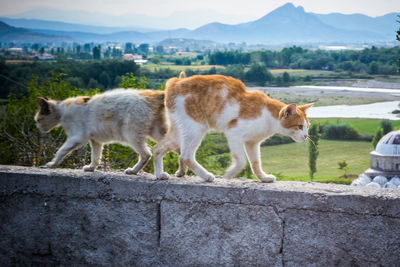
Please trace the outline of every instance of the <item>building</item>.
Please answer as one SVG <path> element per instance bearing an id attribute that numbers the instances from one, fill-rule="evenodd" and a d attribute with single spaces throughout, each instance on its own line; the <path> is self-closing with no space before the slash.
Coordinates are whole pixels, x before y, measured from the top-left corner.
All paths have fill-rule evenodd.
<path id="1" fill-rule="evenodd" d="M 378 143 L 375 150 L 370 153 L 370 168 L 363 173 L 371 177 L 375 176 L 382 175 L 388 178 L 396 176 L 400 176 L 400 130 L 396 130 L 389 133 L 382 137 Z"/>
<path id="2" fill-rule="evenodd" d="M 147 60 L 143 59 L 142 55 L 135 55 L 131 54 L 127 53 L 129 54 L 124 54 L 123 56 L 123 60 L 127 60 L 129 61 L 133 60 L 135 63 L 140 65 L 145 64 L 148 62 Z"/>
<path id="3" fill-rule="evenodd" d="M 356 186 L 368 186 L 375 187 L 396 188 L 400 188 L 400 130 L 390 132 L 380 139 L 375 150 L 370 153 L 370 168 L 353 181 L 351 185 Z"/>

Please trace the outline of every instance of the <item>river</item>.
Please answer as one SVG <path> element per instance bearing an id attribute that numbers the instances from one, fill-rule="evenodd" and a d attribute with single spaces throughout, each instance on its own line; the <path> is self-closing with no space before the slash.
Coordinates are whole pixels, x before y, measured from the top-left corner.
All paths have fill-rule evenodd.
<path id="1" fill-rule="evenodd" d="M 381 119 L 400 120 L 400 115 L 391 113 L 395 110 L 399 108 L 400 101 L 388 101 L 386 102 L 379 102 L 370 104 L 356 105 L 340 105 L 328 106 L 312 107 L 307 111 L 307 115 L 312 118 L 330 118 L 334 117 L 345 118 L 368 118 Z M 270 91 L 279 91 L 294 94 L 303 94 L 306 92 L 307 94 L 316 95 L 329 91 L 333 93 L 335 92 L 341 95 L 345 95 L 349 97 L 359 97 L 378 96 L 390 100 L 399 99 L 400 93 L 400 89 L 378 88 L 343 87 L 337 86 L 295 86 L 291 87 L 272 87 L 268 88 L 264 87 L 257 87 L 249 88 L 250 90 L 255 89 L 263 91 L 267 93 Z"/>
<path id="2" fill-rule="evenodd" d="M 390 101 L 388 102 L 383 102 L 370 104 L 360 105 L 339 105 L 331 106 L 311 107 L 307 112 L 308 117 L 313 118 L 330 118 L 334 117 L 345 118 L 370 118 L 381 119 L 400 120 L 399 114 L 392 114 L 392 111 L 398 109 L 399 101 Z"/>

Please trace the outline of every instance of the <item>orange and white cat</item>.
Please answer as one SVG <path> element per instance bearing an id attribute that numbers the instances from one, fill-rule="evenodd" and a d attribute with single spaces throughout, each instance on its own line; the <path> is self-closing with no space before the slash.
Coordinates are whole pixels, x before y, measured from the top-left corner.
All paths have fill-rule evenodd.
<path id="1" fill-rule="evenodd" d="M 232 178 L 246 166 L 246 153 L 253 172 L 262 182 L 272 182 L 276 179 L 273 175 L 264 173 L 261 167 L 260 152 L 260 143 L 270 136 L 276 133 L 287 135 L 297 142 L 302 142 L 308 138 L 309 121 L 305 112 L 312 104 L 297 106 L 293 104 L 287 105 L 277 100 L 272 99 L 260 91 L 247 91 L 245 85 L 240 81 L 231 77 L 219 75 L 199 75 L 186 78 L 183 72 L 179 78 L 172 78 L 167 81 L 165 95 L 166 106 L 171 121 L 171 125 L 165 138 L 154 147 L 154 160 L 155 174 L 158 179 L 168 179 L 169 175 L 163 171 L 162 157 L 169 151 L 180 148 L 180 159 L 197 175 L 208 181 L 213 181 L 214 176 L 200 165 L 195 158 L 195 154 L 207 130 L 211 128 L 221 131 L 225 133 L 234 162 L 223 177 Z M 180 176 L 185 175 L 181 168 L 176 175 Z"/>
<path id="2" fill-rule="evenodd" d="M 158 91 L 152 91 L 116 89 L 91 97 L 81 96 L 60 101 L 50 100 L 42 98 L 37 99 L 40 109 L 35 118 L 38 127 L 41 132 L 47 132 L 59 125 L 63 127 L 68 137 L 66 141 L 56 154 L 53 160 L 44 166 L 54 168 L 61 162 L 66 155 L 89 142 L 91 146 L 91 163 L 83 168 L 84 171 L 94 171 L 100 162 L 104 142 L 105 143 L 117 142 L 129 145 L 139 154 L 139 160 L 135 166 L 124 171 L 128 174 L 136 174 L 145 166 L 151 157 L 151 153 L 147 145 L 147 136 L 156 141 L 160 141 L 166 133 L 168 127 L 165 114 L 164 97 L 164 92 Z"/>

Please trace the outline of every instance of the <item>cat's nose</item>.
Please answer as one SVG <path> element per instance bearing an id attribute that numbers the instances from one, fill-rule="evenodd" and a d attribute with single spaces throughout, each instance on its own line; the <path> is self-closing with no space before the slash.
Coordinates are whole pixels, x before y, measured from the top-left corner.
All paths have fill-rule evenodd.
<path id="1" fill-rule="evenodd" d="M 304 134 L 304 139 L 307 139 L 308 138 L 308 134 Z"/>

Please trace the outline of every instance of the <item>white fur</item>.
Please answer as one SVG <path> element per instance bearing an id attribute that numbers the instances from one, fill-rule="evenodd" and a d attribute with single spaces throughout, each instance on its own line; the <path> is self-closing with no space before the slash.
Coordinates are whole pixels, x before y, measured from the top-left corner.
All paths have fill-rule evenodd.
<path id="1" fill-rule="evenodd" d="M 59 114 L 59 123 L 65 131 L 68 137 L 65 143 L 57 152 L 53 160 L 45 165 L 48 167 L 56 167 L 63 159 L 67 155 L 72 151 L 80 147 L 90 141 L 92 150 L 91 157 L 91 164 L 84 167 L 84 171 L 94 171 L 99 164 L 104 143 L 118 142 L 131 146 L 139 155 L 139 162 L 132 168 L 128 168 L 125 173 L 135 174 L 145 166 L 151 156 L 151 152 L 147 146 L 147 137 L 149 136 L 158 142 L 163 137 L 164 133 L 160 126 L 152 125 L 155 115 L 146 102 L 145 97 L 140 95 L 135 90 L 116 89 L 107 92 L 101 95 L 96 95 L 91 98 L 87 105 L 69 104 L 72 99 L 67 99 L 57 104 L 51 112 Z M 47 131 L 54 127 L 45 127 L 42 123 L 37 120 L 38 114 L 35 118 L 38 124 L 38 128 L 43 131 Z M 156 129 L 149 133 L 151 127 Z"/>
<path id="2" fill-rule="evenodd" d="M 215 128 L 225 133 L 228 141 L 229 147 L 234 159 L 234 163 L 229 167 L 224 176 L 227 178 L 232 178 L 244 168 L 246 163 L 246 154 L 256 176 L 263 182 L 273 182 L 276 178 L 263 172 L 261 168 L 260 149 L 260 144 L 263 140 L 276 133 L 279 133 L 291 136 L 296 142 L 304 141 L 307 137 L 308 126 L 305 120 L 303 131 L 298 131 L 284 128 L 279 119 L 274 118 L 268 109 L 264 108 L 261 115 L 254 119 L 243 119 L 239 118 L 239 103 L 227 103 L 217 118 Z M 170 116 L 174 130 L 169 133 L 166 138 L 159 143 L 155 148 L 155 159 L 154 164 L 156 177 L 162 179 L 168 178 L 168 174 L 163 173 L 162 158 L 165 153 L 177 146 L 180 146 L 182 161 L 198 175 L 208 181 L 212 181 L 215 177 L 196 162 L 195 153 L 202 139 L 206 132 L 210 127 L 209 125 L 196 122 L 187 114 L 184 106 L 185 96 L 179 96 L 175 98 L 173 111 L 170 114 Z M 238 123 L 233 127 L 229 127 L 229 122 L 236 119 Z M 221 96 L 226 97 L 227 93 L 222 91 Z"/>

